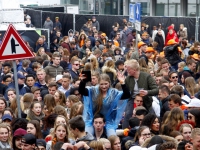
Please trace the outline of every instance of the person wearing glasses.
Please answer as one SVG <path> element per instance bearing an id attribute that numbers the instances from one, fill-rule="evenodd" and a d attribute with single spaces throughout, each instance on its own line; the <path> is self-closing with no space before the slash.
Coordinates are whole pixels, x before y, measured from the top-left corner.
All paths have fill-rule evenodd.
<path id="1" fill-rule="evenodd" d="M 69 70 L 70 73 L 73 80 L 78 79 L 79 78 L 79 74 L 78 70 L 80 69 L 80 60 L 76 57 L 72 57 L 71 61 L 72 69 Z"/>
<path id="2" fill-rule="evenodd" d="M 174 85 L 178 85 L 178 72 L 174 71 L 170 71 L 172 72 L 169 72 L 169 78 L 171 82 L 173 82 Z"/>
<path id="3" fill-rule="evenodd" d="M 125 143 L 125 145 L 126 145 L 128 149 L 132 146 L 134 145 L 135 146 L 141 146 L 146 140 L 147 139 L 151 137 L 151 133 L 149 127 L 145 126 L 140 126 L 136 133 L 136 134 L 133 140 L 130 140 Z"/>

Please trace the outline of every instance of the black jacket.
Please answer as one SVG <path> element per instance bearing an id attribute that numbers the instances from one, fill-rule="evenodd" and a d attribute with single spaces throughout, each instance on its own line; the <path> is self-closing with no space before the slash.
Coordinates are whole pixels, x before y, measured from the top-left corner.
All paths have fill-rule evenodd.
<path id="1" fill-rule="evenodd" d="M 170 111 L 170 109 L 168 105 L 169 96 L 167 97 L 161 101 L 162 107 L 161 106 L 160 118 L 162 119 L 163 116 L 166 111 Z"/>
<path id="2" fill-rule="evenodd" d="M 166 58 L 168 60 L 171 65 L 175 65 L 175 64 L 180 62 L 181 61 L 182 61 L 178 51 L 178 45 L 179 47 L 178 43 L 177 45 L 168 46 L 164 48 L 165 59 Z"/>
<path id="3" fill-rule="evenodd" d="M 5 84 L 0 83 L 0 94 L 4 95 L 8 87 L 9 86 L 3 85 Z"/>
<path id="4" fill-rule="evenodd" d="M 164 40 L 162 35 L 159 35 L 157 32 L 155 39 L 153 40 L 159 44 L 157 45 L 156 49 L 158 52 L 162 52 L 163 50 L 164 44 Z"/>
<path id="5" fill-rule="evenodd" d="M 125 144 L 128 140 L 133 140 L 138 129 L 138 127 L 135 127 L 131 129 L 130 130 L 127 137 L 122 138 L 121 142 L 123 142 L 121 144 L 122 150 L 125 150 L 126 149 Z"/>

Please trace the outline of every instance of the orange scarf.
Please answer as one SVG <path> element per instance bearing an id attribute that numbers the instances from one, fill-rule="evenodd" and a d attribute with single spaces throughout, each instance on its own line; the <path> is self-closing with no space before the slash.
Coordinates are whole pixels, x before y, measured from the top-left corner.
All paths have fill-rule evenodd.
<path id="1" fill-rule="evenodd" d="M 84 44 L 84 40 L 82 39 L 79 43 L 80 49 Z"/>
<path id="2" fill-rule="evenodd" d="M 55 138 L 57 137 L 53 138 L 52 143 L 52 145 L 55 145 L 57 142 L 57 138 Z"/>
<path id="3" fill-rule="evenodd" d="M 118 47 L 119 47 L 119 42 L 117 40 L 113 40 L 115 46 Z"/>

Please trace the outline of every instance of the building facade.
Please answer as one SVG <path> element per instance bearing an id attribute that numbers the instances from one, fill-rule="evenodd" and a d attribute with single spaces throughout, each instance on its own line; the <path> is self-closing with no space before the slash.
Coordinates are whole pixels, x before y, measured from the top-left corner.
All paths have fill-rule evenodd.
<path id="1" fill-rule="evenodd" d="M 199 16 L 200 14 L 200 0 L 61 0 L 61 4 L 74 4 L 79 6 L 79 10 L 80 14 L 99 14 L 120 15 L 128 15 L 129 9 L 129 3 L 134 3 L 138 2 L 141 3 L 142 8 L 141 12 L 143 16 Z"/>

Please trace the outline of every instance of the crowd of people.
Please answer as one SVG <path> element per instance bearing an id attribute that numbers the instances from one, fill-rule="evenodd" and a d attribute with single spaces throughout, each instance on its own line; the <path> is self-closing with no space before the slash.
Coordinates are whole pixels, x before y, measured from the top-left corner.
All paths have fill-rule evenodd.
<path id="1" fill-rule="evenodd" d="M 7 150 L 116 150 L 192 150 L 200 150 L 200 91 L 200 82 L 199 78 L 200 72 L 200 43 L 192 38 L 188 42 L 187 29 L 182 23 L 180 26 L 179 31 L 175 31 L 173 23 L 165 29 L 162 23 L 157 26 L 150 27 L 146 24 L 142 23 L 141 31 L 136 34 L 136 31 L 126 19 L 118 23 L 113 23 L 113 30 L 108 37 L 105 33 L 101 31 L 101 27 L 94 15 L 82 28 L 80 31 L 69 30 L 68 35 L 63 35 L 62 30 L 62 24 L 57 16 L 54 23 L 48 16 L 44 24 L 44 28 L 48 28 L 51 35 L 51 43 L 49 48 L 44 35 L 40 36 L 34 49 L 26 42 L 27 46 L 33 51 L 35 57 L 29 59 L 15 60 L 17 65 L 17 79 L 18 85 L 15 84 L 13 77 L 13 69 L 11 61 L 0 61 L 0 68 L 1 74 L 0 79 L 0 116 L 1 120 L 0 127 L 0 149 Z M 20 108 L 17 106 L 16 85 L 19 88 Z M 136 36 L 140 40 L 136 46 Z M 21 118 L 18 117 L 19 110 L 21 113 Z M 32 17 L 28 16 L 29 22 Z"/>

